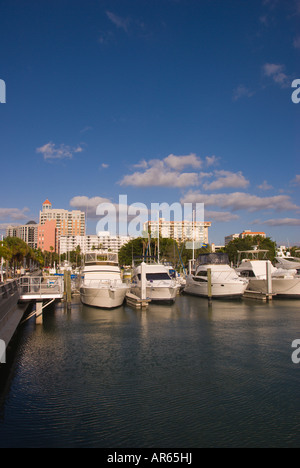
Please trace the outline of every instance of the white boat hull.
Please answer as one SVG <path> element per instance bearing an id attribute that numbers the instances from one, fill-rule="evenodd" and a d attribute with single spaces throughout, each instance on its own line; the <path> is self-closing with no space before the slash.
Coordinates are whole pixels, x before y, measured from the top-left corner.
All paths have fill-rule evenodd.
<path id="1" fill-rule="evenodd" d="M 280 297 L 291 297 L 300 298 L 300 277 L 295 277 L 293 278 L 272 278 L 272 293 Z M 247 290 L 259 292 L 266 294 L 267 292 L 267 281 L 264 279 L 250 279 L 249 284 Z"/>
<path id="2" fill-rule="evenodd" d="M 242 297 L 248 285 L 245 283 L 234 281 L 235 282 L 222 283 L 212 282 L 212 297 L 215 298 L 238 297 Z M 192 278 L 188 278 L 184 291 L 187 294 L 203 297 L 208 297 L 208 282 L 195 282 Z"/>
<path id="3" fill-rule="evenodd" d="M 80 295 L 82 303 L 86 305 L 94 307 L 107 309 L 111 309 L 119 307 L 123 304 L 125 299 L 126 293 L 129 289 L 127 287 L 115 288 L 105 287 L 99 288 L 89 288 L 84 286 L 80 288 Z"/>
<path id="4" fill-rule="evenodd" d="M 158 286 L 154 286 L 148 287 L 147 285 L 146 289 L 146 293 L 147 299 L 150 299 L 152 303 L 153 302 L 174 302 L 176 299 L 178 288 L 176 287 Z M 140 287 L 136 286 L 131 288 L 131 292 L 136 295 L 136 296 L 141 297 L 141 291 Z"/>

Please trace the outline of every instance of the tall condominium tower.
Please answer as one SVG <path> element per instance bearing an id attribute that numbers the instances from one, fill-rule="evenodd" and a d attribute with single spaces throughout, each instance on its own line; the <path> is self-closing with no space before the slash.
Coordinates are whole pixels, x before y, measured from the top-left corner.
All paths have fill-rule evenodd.
<path id="1" fill-rule="evenodd" d="M 58 239 L 62 236 L 85 236 L 85 213 L 78 210 L 74 210 L 70 211 L 62 209 L 53 209 L 51 203 L 48 199 L 43 203 L 42 210 L 40 213 L 40 224 L 43 225 L 48 221 L 55 220 L 56 224 Z"/>

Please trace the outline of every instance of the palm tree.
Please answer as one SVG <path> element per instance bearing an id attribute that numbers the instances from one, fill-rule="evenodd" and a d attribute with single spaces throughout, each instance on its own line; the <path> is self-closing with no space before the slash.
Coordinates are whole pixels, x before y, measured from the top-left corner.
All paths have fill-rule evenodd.
<path id="1" fill-rule="evenodd" d="M 50 267 L 52 267 L 52 254 L 54 250 L 54 247 L 52 246 L 50 246 Z"/>
<path id="2" fill-rule="evenodd" d="M 76 266 L 78 266 L 78 256 L 82 255 L 81 254 L 81 249 L 79 245 L 76 247 L 75 254 L 76 252 Z"/>

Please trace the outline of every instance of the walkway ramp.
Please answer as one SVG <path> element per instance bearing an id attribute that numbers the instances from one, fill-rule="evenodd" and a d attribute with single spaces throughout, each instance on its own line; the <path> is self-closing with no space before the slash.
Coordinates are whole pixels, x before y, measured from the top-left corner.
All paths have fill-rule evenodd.
<path id="1" fill-rule="evenodd" d="M 20 301 L 41 301 L 53 299 L 61 300 L 64 296 L 64 277 L 39 277 L 26 276 L 20 278 L 19 283 L 20 297 Z"/>

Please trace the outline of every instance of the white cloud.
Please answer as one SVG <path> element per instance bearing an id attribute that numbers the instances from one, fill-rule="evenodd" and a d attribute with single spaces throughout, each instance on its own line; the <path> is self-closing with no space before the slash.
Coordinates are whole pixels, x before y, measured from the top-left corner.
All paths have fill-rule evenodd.
<path id="1" fill-rule="evenodd" d="M 273 186 L 269 184 L 267 184 L 269 183 L 265 180 L 262 184 L 257 186 L 259 189 L 263 191 L 267 191 L 273 189 Z"/>
<path id="2" fill-rule="evenodd" d="M 300 36 L 297 36 L 294 40 L 293 44 L 295 48 L 300 49 Z"/>
<path id="3" fill-rule="evenodd" d="M 244 97 L 248 97 L 248 98 L 252 97 L 255 93 L 249 89 L 244 85 L 240 85 L 234 90 L 233 95 L 233 101 L 236 101 Z"/>
<path id="4" fill-rule="evenodd" d="M 136 168 L 144 169 L 148 168 L 148 162 L 145 160 L 140 161 L 138 164 L 137 164 L 132 167 Z"/>
<path id="5" fill-rule="evenodd" d="M 182 169 L 186 167 L 201 168 L 203 163 L 202 160 L 193 153 L 189 155 L 177 156 L 173 154 L 171 154 L 163 160 L 172 169 L 181 171 Z"/>
<path id="6" fill-rule="evenodd" d="M 11 226 L 15 226 L 15 224 L 9 223 L 0 223 L 0 230 L 1 232 L 5 232 L 7 228 Z"/>
<path id="7" fill-rule="evenodd" d="M 39 153 L 43 154 L 44 160 L 46 161 L 58 159 L 72 159 L 74 153 L 79 153 L 83 151 L 83 149 L 81 146 L 73 147 L 67 146 L 69 145 L 62 144 L 58 146 L 51 142 L 49 142 L 43 146 L 36 149 L 36 152 Z"/>
<path id="8" fill-rule="evenodd" d="M 225 188 L 245 188 L 249 186 L 249 181 L 243 176 L 242 172 L 235 173 L 228 171 L 221 170 L 219 171 L 215 171 L 216 178 L 218 179 L 210 183 L 203 184 L 203 188 L 206 190 L 217 190 Z"/>
<path id="9" fill-rule="evenodd" d="M 285 210 L 299 210 L 300 207 L 293 203 L 290 197 L 286 195 L 281 195 L 269 197 L 261 197 L 242 192 L 236 192 L 228 194 L 224 193 L 216 194 L 202 194 L 198 192 L 189 191 L 180 202 L 185 203 L 203 203 L 207 206 L 217 206 L 223 209 L 231 209 L 232 211 L 245 210 L 251 212 L 262 210 L 284 211 Z"/>
<path id="10" fill-rule="evenodd" d="M 109 19 L 117 28 L 122 29 L 127 33 L 128 32 L 128 28 L 130 23 L 130 19 L 128 18 L 124 18 L 117 15 L 112 12 L 108 11 L 106 11 L 106 14 Z"/>
<path id="11" fill-rule="evenodd" d="M 90 198 L 86 196 L 74 196 L 70 201 L 70 206 L 74 208 L 82 211 L 86 213 L 88 217 L 93 218 L 97 218 L 96 214 L 96 210 L 98 205 L 104 203 L 110 203 L 112 202 L 108 199 L 101 197 L 94 197 Z"/>
<path id="12" fill-rule="evenodd" d="M 292 218 L 282 218 L 278 219 L 271 219 L 263 221 L 259 220 L 255 220 L 252 224 L 262 224 L 274 227 L 275 226 L 300 226 L 300 219 Z"/>
<path id="13" fill-rule="evenodd" d="M 290 86 L 290 78 L 284 73 L 285 67 L 285 66 L 281 64 L 265 63 L 262 68 L 264 76 L 271 78 L 278 85 L 283 88 Z"/>
<path id="14" fill-rule="evenodd" d="M 28 217 L 25 213 L 31 210 L 28 210 L 30 209 L 26 207 L 22 209 L 16 208 L 0 208 L 0 219 L 7 220 L 5 219 L 18 220 L 23 220 L 28 219 Z"/>
<path id="15" fill-rule="evenodd" d="M 194 172 L 179 172 L 186 167 L 200 168 L 203 161 L 194 154 L 178 156 L 171 154 L 162 160 L 154 159 L 147 162 L 144 160 L 134 167 L 144 169 L 144 172 L 138 171 L 132 174 L 124 176 L 120 183 L 123 186 L 146 187 L 167 187 L 182 188 L 190 186 L 195 186 L 199 185 L 199 174 Z"/>
<path id="16" fill-rule="evenodd" d="M 209 167 L 211 166 L 218 165 L 220 158 L 219 158 L 214 155 L 210 156 L 206 156 L 206 166 Z"/>
<path id="17" fill-rule="evenodd" d="M 168 170 L 167 171 L 162 161 L 161 164 L 157 164 L 143 172 L 136 172 L 130 175 L 125 175 L 120 184 L 121 186 L 149 187 L 154 186 L 181 188 L 191 186 L 195 186 L 199 184 L 199 178 L 197 173 L 180 173 L 176 171 Z"/>
<path id="18" fill-rule="evenodd" d="M 296 175 L 295 177 L 291 182 L 292 185 L 300 185 L 300 174 Z"/>
<path id="19" fill-rule="evenodd" d="M 238 215 L 230 213 L 231 212 L 215 211 L 211 211 L 205 210 L 205 219 L 210 221 L 221 222 L 227 222 L 239 219 L 240 218 Z"/>

